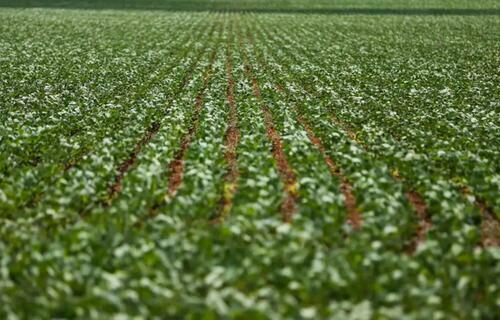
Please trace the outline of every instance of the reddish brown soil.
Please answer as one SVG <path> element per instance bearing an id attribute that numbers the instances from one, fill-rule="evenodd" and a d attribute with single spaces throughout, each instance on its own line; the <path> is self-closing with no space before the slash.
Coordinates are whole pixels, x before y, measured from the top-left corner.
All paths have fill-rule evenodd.
<path id="1" fill-rule="evenodd" d="M 427 232 L 432 226 L 431 222 L 428 216 L 428 209 L 424 199 L 417 191 L 411 190 L 406 193 L 407 198 L 418 218 L 418 226 L 415 234 L 412 240 L 406 249 L 407 254 L 413 254 L 417 248 L 419 244 L 423 243 L 426 239 Z"/>
<path id="2" fill-rule="evenodd" d="M 425 241 L 427 232 L 432 227 L 427 211 L 427 206 L 422 196 L 416 191 L 410 191 L 406 193 L 406 196 L 413 209 L 417 215 L 418 219 L 418 226 L 416 234 L 414 238 L 407 249 L 408 252 L 413 253 L 419 244 Z M 345 123 L 336 117 L 337 116 L 332 115 L 332 121 L 340 127 L 348 136 L 351 140 L 362 146 L 366 149 L 367 147 L 365 143 L 359 140 L 356 133 Z M 393 174 L 393 177 L 398 180 L 401 178 L 396 174 Z"/>
<path id="3" fill-rule="evenodd" d="M 464 196 L 470 195 L 474 195 L 475 201 L 475 205 L 481 213 L 482 217 L 481 229 L 482 233 L 482 244 L 484 247 L 493 246 L 500 246 L 500 223 L 496 217 L 494 212 L 481 197 L 473 194 L 469 188 L 463 187 L 461 190 Z"/>
<path id="4" fill-rule="evenodd" d="M 353 194 L 352 190 L 352 186 L 346 177 L 342 177 L 341 184 L 341 190 L 344 196 L 348 215 L 348 222 L 352 225 L 354 229 L 360 229 L 362 225 L 362 216 L 358 210 L 356 203 L 356 199 Z"/>
<path id="5" fill-rule="evenodd" d="M 500 223 L 492 214 L 488 213 L 483 213 L 483 218 L 481 226 L 482 232 L 482 242 L 485 247 L 492 246 L 500 246 Z"/>
<path id="6" fill-rule="evenodd" d="M 427 205 L 425 201 L 421 195 L 416 191 L 407 191 L 406 195 L 410 203 L 414 209 L 420 219 L 426 221 L 427 224 L 431 224 L 428 222 L 427 209 Z"/>
<path id="7" fill-rule="evenodd" d="M 219 211 L 215 219 L 212 220 L 213 223 L 220 223 L 229 213 L 233 205 L 233 197 L 236 191 L 239 178 L 239 170 L 237 164 L 237 147 L 239 143 L 240 135 L 238 127 L 238 120 L 237 109 L 234 96 L 234 83 L 231 58 L 231 53 L 229 50 L 226 65 L 228 85 L 227 90 L 227 100 L 230 108 L 229 113 L 229 125 L 226 134 L 226 139 L 225 143 L 226 149 L 225 158 L 228 165 L 228 170 L 224 178 L 225 181 L 223 193 L 219 206 Z"/>
<path id="8" fill-rule="evenodd" d="M 326 155 L 324 147 L 318 137 L 316 137 L 305 120 L 299 116 L 299 121 L 305 129 L 311 142 L 318 147 L 323 156 L 325 161 L 333 175 L 338 176 L 341 180 L 341 190 L 345 199 L 345 203 L 348 214 L 348 221 L 356 229 L 361 227 L 362 223 L 362 217 L 357 209 L 356 200 L 352 192 L 352 186 L 346 177 L 342 175 L 341 171 L 331 158 Z M 419 224 L 416 235 L 411 245 L 409 250 L 413 252 L 419 243 L 425 241 L 427 231 L 430 229 L 431 225 L 427 212 L 427 206 L 421 195 L 415 191 L 411 191 L 406 194 L 408 199 L 419 219 Z M 339 126 L 347 135 L 350 139 L 363 146 L 366 147 L 364 143 L 358 139 L 356 132 L 347 124 L 334 115 L 331 118 L 332 122 Z M 276 84 L 276 89 L 282 93 L 285 88 L 280 84 Z M 251 35 L 246 35 L 253 44 Z M 259 59 L 262 66 L 266 64 Z M 486 224 L 491 226 L 491 221 Z M 400 178 L 395 176 L 396 179 Z"/>
<path id="9" fill-rule="evenodd" d="M 492 209 L 488 206 L 484 200 L 476 196 L 476 205 L 480 210 L 482 214 L 482 221 L 481 225 L 482 235 L 482 243 L 484 247 L 493 246 L 500 246 L 500 223 L 496 217 Z"/>
<path id="10" fill-rule="evenodd" d="M 123 179 L 124 175 L 133 165 L 137 161 L 137 157 L 141 150 L 143 146 L 150 142 L 158 132 L 160 128 L 160 123 L 153 123 L 152 127 L 147 131 L 145 135 L 141 140 L 135 147 L 129 158 L 120 165 L 118 169 L 118 173 L 115 177 L 114 183 L 110 187 L 108 191 L 108 201 L 104 204 L 107 204 L 120 192 L 122 187 L 121 183 Z M 189 79 L 190 73 L 191 72 L 187 72 L 183 77 L 180 86 L 176 91 L 177 93 L 181 91 L 186 85 Z M 192 71 L 196 64 L 189 66 Z M 212 62 L 215 55 L 215 50 L 212 55 Z M 198 53 L 197 60 L 198 60 L 202 53 Z M 198 96 L 197 101 L 198 103 Z M 172 170 L 172 164 L 171 167 Z"/>
<path id="11" fill-rule="evenodd" d="M 189 128 L 187 133 L 182 137 L 181 142 L 179 149 L 175 152 L 173 160 L 169 163 L 170 175 L 168 189 L 167 193 L 168 197 L 174 196 L 177 190 L 181 184 L 183 179 L 184 167 L 184 157 L 189 147 L 189 146 L 199 127 L 199 117 L 203 103 L 202 93 L 200 92 L 196 98 L 195 109 L 191 121 L 191 125 Z"/>
<path id="12" fill-rule="evenodd" d="M 291 222 L 293 214 L 296 210 L 296 203 L 298 199 L 297 184 L 295 175 L 291 167 L 288 163 L 281 143 L 281 138 L 275 128 L 273 122 L 271 114 L 267 108 L 263 107 L 264 119 L 267 130 L 267 134 L 273 145 L 272 152 L 273 156 L 277 163 L 278 169 L 281 175 L 284 186 L 285 184 L 286 195 L 281 207 L 284 222 Z"/>
<path id="13" fill-rule="evenodd" d="M 416 191 L 413 190 L 406 193 L 407 198 L 418 218 L 418 225 L 416 233 L 410 244 L 407 249 L 407 253 L 413 253 L 420 243 L 425 241 L 427 232 L 432 227 L 427 211 L 427 206 L 422 196 Z M 349 138 L 365 148 L 367 148 L 366 144 L 359 140 L 356 133 L 346 124 L 336 117 L 332 115 L 332 121 L 336 124 L 341 128 L 342 128 Z M 393 174 L 393 177 L 398 180 L 401 178 L 396 174 Z"/>
<path id="14" fill-rule="evenodd" d="M 341 191 L 344 196 L 346 209 L 348 216 L 347 218 L 349 223 L 355 229 L 361 228 L 362 224 L 362 216 L 357 208 L 355 196 L 353 195 L 352 186 L 346 177 L 342 173 L 331 157 L 327 155 L 324 147 L 321 141 L 314 133 L 303 117 L 299 116 L 298 121 L 305 129 L 309 139 L 320 151 L 331 173 L 341 179 Z M 277 91 L 284 93 L 284 87 L 280 84 L 276 84 Z"/>
<path id="15" fill-rule="evenodd" d="M 210 57 L 210 62 L 208 67 L 205 72 L 202 89 L 197 93 L 195 104 L 195 108 L 191 120 L 191 125 L 188 130 L 188 131 L 181 139 L 181 143 L 174 155 L 174 157 L 167 167 L 169 167 L 170 175 L 166 194 L 165 198 L 168 199 L 174 197 L 183 180 L 184 168 L 184 158 L 185 154 L 189 148 L 191 141 L 195 136 L 199 126 L 199 118 L 203 104 L 203 96 L 210 79 L 212 72 L 213 63 L 217 53 L 216 49 L 214 49 Z M 157 215 L 157 211 L 165 202 L 153 204 L 148 213 L 148 218 L 153 218 Z M 187 73 L 182 82 L 180 89 L 185 87 L 189 78 Z M 136 225 L 138 226 L 142 225 L 142 221 Z"/>

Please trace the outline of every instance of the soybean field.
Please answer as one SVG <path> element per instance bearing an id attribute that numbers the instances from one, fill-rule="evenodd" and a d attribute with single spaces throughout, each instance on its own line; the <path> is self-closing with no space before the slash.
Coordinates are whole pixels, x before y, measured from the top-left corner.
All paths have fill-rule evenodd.
<path id="1" fill-rule="evenodd" d="M 1 1 L 0 6 L 0 319 L 496 319 L 500 315 L 500 1 L 399 1 L 395 0 L 289 1 L 206 1 L 145 0 Z"/>

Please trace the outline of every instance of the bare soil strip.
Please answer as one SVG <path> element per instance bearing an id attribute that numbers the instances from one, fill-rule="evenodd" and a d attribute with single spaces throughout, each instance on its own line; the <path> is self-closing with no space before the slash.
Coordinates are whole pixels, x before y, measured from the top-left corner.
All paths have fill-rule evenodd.
<path id="1" fill-rule="evenodd" d="M 418 218 L 418 224 L 416 232 L 413 238 L 410 243 L 406 249 L 407 254 L 413 254 L 417 248 L 419 244 L 423 243 L 426 239 L 427 233 L 432 226 L 430 219 L 428 215 L 428 210 L 427 205 L 422 197 L 418 192 L 412 190 L 407 192 L 406 191 L 406 196 L 413 208 Z"/>
<path id="2" fill-rule="evenodd" d="M 273 148 L 272 153 L 278 165 L 278 169 L 282 177 L 283 182 L 285 186 L 286 196 L 282 203 L 281 210 L 283 217 L 284 222 L 291 222 L 293 214 L 296 210 L 296 203 L 298 199 L 297 183 L 295 175 L 292 169 L 288 163 L 281 143 L 281 138 L 275 128 L 273 123 L 272 116 L 269 110 L 264 107 L 263 110 L 265 124 L 267 128 L 267 132 L 268 136 L 272 142 Z"/>
<path id="3" fill-rule="evenodd" d="M 244 63 L 244 67 L 245 73 L 250 80 L 251 78 L 254 96 L 261 102 L 261 109 L 264 117 L 264 121 L 268 137 L 272 144 L 272 153 L 273 157 L 277 163 L 278 170 L 285 188 L 285 196 L 281 205 L 281 213 L 284 222 L 289 223 L 292 221 L 293 214 L 297 211 L 297 202 L 299 198 L 297 180 L 292 168 L 288 162 L 282 146 L 280 135 L 275 128 L 271 113 L 267 107 L 262 102 L 261 94 L 259 86 L 248 61 L 247 54 L 242 45 L 242 38 L 240 33 L 238 33 L 238 40 Z"/>
<path id="4" fill-rule="evenodd" d="M 121 191 L 122 187 L 122 181 L 125 174 L 137 161 L 137 157 L 141 151 L 143 146 L 147 145 L 156 135 L 160 128 L 160 123 L 156 122 L 153 122 L 149 129 L 145 133 L 141 140 L 136 144 L 128 159 L 127 159 L 120 164 L 118 168 L 118 172 L 114 179 L 114 183 L 109 187 L 108 191 L 108 195 L 107 204 Z"/>
<path id="5" fill-rule="evenodd" d="M 491 212 L 483 211 L 483 219 L 481 224 L 482 236 L 482 243 L 484 247 L 493 246 L 497 247 L 500 246 L 500 225 L 499 220 L 495 218 Z"/>
<path id="6" fill-rule="evenodd" d="M 114 182 L 108 189 L 108 198 L 100 201 L 101 206 L 105 207 L 109 205 L 112 201 L 121 191 L 121 183 L 126 172 L 131 169 L 137 160 L 137 157 L 144 145 L 151 141 L 161 128 L 161 123 L 157 124 L 153 123 L 152 127 L 148 130 L 143 138 L 139 141 L 130 157 L 121 164 L 118 168 L 118 173 L 115 177 Z M 183 76 L 180 85 L 174 92 L 174 96 L 183 90 L 187 84 L 193 70 L 198 63 L 202 54 L 201 50 L 196 57 L 195 62 L 190 66 L 188 71 Z M 89 206 L 80 212 L 80 217 L 85 218 L 93 207 Z M 172 98 L 165 104 L 170 105 Z M 139 150 L 136 149 L 139 144 L 140 146 Z M 134 156 L 135 150 L 137 152 Z M 215 56 L 215 50 L 213 54 Z M 144 141 L 144 144 L 140 143 Z"/>
<path id="7" fill-rule="evenodd" d="M 343 194 L 348 215 L 348 221 L 354 229 L 358 229 L 362 227 L 362 216 L 357 208 L 356 199 L 352 191 L 352 186 L 348 180 L 341 172 L 340 168 L 336 166 L 332 158 L 327 155 L 320 139 L 316 137 L 308 124 L 303 117 L 299 116 L 298 120 L 305 129 L 310 141 L 319 148 L 332 174 L 340 178 L 341 182 L 341 190 Z M 413 253 L 419 244 L 425 241 L 427 232 L 432 226 L 428 216 L 427 207 L 424 199 L 417 191 L 411 190 L 406 193 L 407 198 L 418 218 L 418 225 L 416 233 L 410 244 L 407 248 L 407 253 Z M 347 124 L 331 113 L 331 121 L 344 131 L 345 134 L 353 141 L 362 146 L 366 149 L 368 147 L 362 141 L 358 139 L 356 132 Z M 283 88 L 280 84 L 276 86 L 278 91 L 283 92 Z M 309 92 L 313 90 L 307 85 L 303 87 Z M 249 40 L 253 43 L 252 38 L 249 34 Z M 266 64 L 259 59 L 262 65 Z M 394 178 L 399 179 L 399 177 L 393 175 Z"/>
<path id="8" fill-rule="evenodd" d="M 432 226 L 428 213 L 428 207 L 423 197 L 418 191 L 411 189 L 405 193 L 406 197 L 418 219 L 418 224 L 416 232 L 409 244 L 405 250 L 410 255 L 414 253 L 418 246 L 426 240 L 427 233 Z M 360 145 L 366 150 L 368 147 L 365 143 L 359 140 L 356 133 L 345 123 L 332 114 L 331 118 L 332 122 L 342 129 L 350 139 Z M 397 180 L 401 179 L 396 173 L 391 173 L 392 177 Z"/>
<path id="9" fill-rule="evenodd" d="M 182 182 L 184 170 L 184 157 L 187 151 L 192 140 L 196 134 L 198 130 L 199 126 L 199 119 L 203 104 L 203 94 L 204 88 L 197 94 L 195 105 L 195 109 L 191 119 L 191 124 L 189 128 L 187 133 L 182 137 L 181 143 L 179 149 L 174 153 L 174 158 L 169 165 L 170 171 L 170 175 L 167 194 L 167 198 L 171 198 L 174 197 L 177 190 Z"/>
<path id="10" fill-rule="evenodd" d="M 184 157 L 192 140 L 196 134 L 199 128 L 200 116 L 203 104 L 203 96 L 212 72 L 212 67 L 216 54 L 215 49 L 210 58 L 210 65 L 204 77 L 203 87 L 197 95 L 195 105 L 195 109 L 193 113 L 188 131 L 182 138 L 180 148 L 174 153 L 174 158 L 169 165 L 170 171 L 170 176 L 167 194 L 167 198 L 173 198 L 175 194 L 182 182 L 184 170 Z"/>
<path id="11" fill-rule="evenodd" d="M 234 85 L 233 72 L 231 58 L 231 53 L 228 49 L 228 53 L 226 65 L 228 85 L 227 88 L 227 100 L 230 108 L 229 113 L 229 125 L 226 134 L 226 139 L 225 143 L 226 149 L 225 158 L 228 165 L 228 170 L 224 178 L 225 183 L 224 184 L 223 194 L 219 204 L 219 211 L 216 216 L 212 221 L 213 224 L 221 223 L 226 216 L 230 213 L 233 205 L 233 197 L 236 192 L 240 175 L 237 163 L 237 147 L 239 143 L 240 135 L 238 127 L 238 120 L 237 109 L 234 96 Z"/>

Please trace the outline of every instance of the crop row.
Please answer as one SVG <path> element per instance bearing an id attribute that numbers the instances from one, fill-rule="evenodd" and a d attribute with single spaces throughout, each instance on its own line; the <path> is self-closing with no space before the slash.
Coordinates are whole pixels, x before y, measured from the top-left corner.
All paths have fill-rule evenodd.
<path id="1" fill-rule="evenodd" d="M 275 318 L 401 319 L 494 318 L 498 308 L 499 251 L 498 102 L 494 89 L 498 82 L 497 36 L 486 28 L 499 25 L 496 17 L 445 17 L 349 16 L 332 18 L 318 15 L 35 10 L 2 10 L 0 28 L 8 41 L 0 40 L 2 75 L 0 79 L 1 126 L 0 166 L 0 317 L 68 317 L 101 318 L 126 314 L 146 317 Z M 443 31 L 436 40 L 430 30 L 440 27 Z"/>

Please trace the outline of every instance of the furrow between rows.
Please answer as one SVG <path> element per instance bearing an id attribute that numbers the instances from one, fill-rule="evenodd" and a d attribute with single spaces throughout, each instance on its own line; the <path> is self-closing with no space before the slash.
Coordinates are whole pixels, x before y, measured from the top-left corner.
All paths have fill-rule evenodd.
<path id="1" fill-rule="evenodd" d="M 417 245 L 417 243 L 421 243 L 425 239 L 425 235 L 431 226 L 430 222 L 427 216 L 427 207 L 421 195 L 417 192 L 412 190 L 406 193 L 407 199 L 418 219 L 418 226 L 416 230 L 415 235 L 408 246 L 412 248 L 408 250 L 413 252 Z M 360 215 L 354 209 L 352 205 L 353 201 L 355 204 L 355 197 L 351 194 L 352 186 L 344 176 L 342 179 L 341 189 L 344 195 L 346 207 L 350 213 L 349 214 L 350 220 L 353 221 L 359 220 Z M 355 132 L 349 128 L 349 126 L 340 120 L 333 114 L 329 114 L 332 121 L 334 123 L 341 129 L 348 138 L 362 147 L 367 152 L 366 145 L 359 140 Z M 301 83 L 300 85 L 304 91 L 308 99 L 313 99 L 313 95 L 309 86 Z M 305 128 L 308 126 L 303 117 L 301 121 Z M 307 131 L 309 136 L 312 134 L 310 127 Z M 317 145 L 318 140 L 311 139 L 312 142 Z M 292 70 L 287 70 L 287 72 L 292 72 Z M 322 153 L 326 150 L 323 148 Z M 281 85 L 282 89 L 285 86 Z M 393 178 L 396 179 L 396 178 L 393 174 Z"/>
<path id="2" fill-rule="evenodd" d="M 339 179 L 341 184 L 340 189 L 344 198 L 344 202 L 347 212 L 347 222 L 355 229 L 361 228 L 362 224 L 362 216 L 357 207 L 356 200 L 352 190 L 352 184 L 342 172 L 341 170 L 331 157 L 327 154 L 324 146 L 320 138 L 316 136 L 305 118 L 300 114 L 295 106 L 291 106 L 298 114 L 296 121 L 303 127 L 307 134 L 309 140 L 320 152 L 331 174 Z M 283 95 L 286 95 L 285 88 L 279 83 L 275 83 L 275 89 Z M 257 56 L 257 60 L 262 67 L 267 67 L 267 62 L 261 56 Z M 247 38 L 255 49 L 255 45 L 253 37 L 247 33 Z"/>
<path id="3" fill-rule="evenodd" d="M 429 215 L 429 206 L 424 199 L 424 196 L 416 189 L 417 181 L 408 181 L 406 178 L 403 185 L 407 188 L 406 195 L 408 201 L 411 205 L 418 219 L 418 228 L 415 236 L 413 240 L 414 243 L 422 242 L 427 232 L 433 227 Z M 499 239 L 500 229 L 498 219 L 494 212 L 493 206 L 489 204 L 476 193 L 472 194 L 471 190 L 467 192 L 462 192 L 464 201 L 468 196 L 472 196 L 474 200 L 471 202 L 481 214 L 482 218 L 481 226 L 483 235 L 482 245 L 498 243 Z M 368 152 L 373 152 L 373 146 L 369 145 L 358 139 L 356 132 L 332 113 L 332 121 L 345 131 L 347 135 L 359 144 Z M 448 173 L 440 173 L 450 184 L 455 191 L 459 193 L 463 187 L 451 179 Z M 315 57 L 302 48 L 299 48 L 301 52 L 311 59 L 320 70 L 325 71 Z M 304 84 L 303 88 L 307 91 L 311 98 L 317 96 L 321 96 L 320 92 L 313 91 L 309 84 Z M 391 173 L 396 181 L 400 179 L 399 174 L 394 174 L 394 169 Z M 297 54 L 290 53 L 298 64 Z M 409 246 L 409 251 L 417 247 L 414 244 Z M 323 84 L 330 85 L 322 79 L 318 79 Z M 397 143 L 402 143 L 395 136 Z M 285 42 L 281 37 L 279 42 Z"/>
<path id="4" fill-rule="evenodd" d="M 240 133 L 238 127 L 238 119 L 237 108 L 234 95 L 234 86 L 232 56 L 232 53 L 228 44 L 226 64 L 227 82 L 227 101 L 229 105 L 229 125 L 226 134 L 225 143 L 226 151 L 224 156 L 227 163 L 228 168 L 224 178 L 223 192 L 215 218 L 212 219 L 212 223 L 220 223 L 228 216 L 233 206 L 233 199 L 237 190 L 240 173 L 239 172 L 237 160 L 237 149 L 240 138 Z"/>
<path id="5" fill-rule="evenodd" d="M 150 133 L 146 131 L 142 138 L 140 138 L 135 147 L 130 153 L 130 157 L 124 160 L 117 167 L 116 171 L 117 173 L 112 184 L 108 188 L 107 199 L 100 201 L 103 205 L 107 204 L 119 193 L 121 182 L 126 171 L 130 170 L 139 152 L 137 148 L 140 144 L 145 145 L 141 141 L 149 141 L 154 137 L 155 133 L 149 138 Z M 183 49 L 176 59 L 147 82 L 139 84 L 136 88 L 137 92 L 132 93 L 133 99 L 137 102 L 147 96 L 148 86 L 155 85 L 167 74 L 172 71 L 179 62 L 189 54 L 193 42 L 189 42 Z M 85 157 L 89 157 L 96 153 L 95 145 L 94 148 L 81 148 L 77 154 L 69 161 L 60 168 L 55 176 L 49 178 L 52 180 L 49 186 L 69 172 L 82 162 Z M 48 191 L 42 190 L 34 193 L 24 208 L 34 208 L 43 198 Z M 181 92 L 188 78 L 186 76 L 183 81 L 184 83 L 181 88 L 174 89 L 172 96 L 165 104 L 168 106 L 177 93 Z M 103 140 L 110 139 L 119 141 L 120 136 L 117 130 L 106 137 L 102 137 Z M 153 120 L 150 130 L 158 132 L 159 128 L 154 128 L 156 125 L 160 126 L 161 121 L 157 124 Z M 130 124 L 124 119 L 119 120 L 120 126 L 125 127 Z M 202 52 L 198 52 L 195 61 L 196 63 L 191 65 L 192 70 L 200 58 Z M 90 206 L 83 211 L 89 211 Z"/>
<path id="6" fill-rule="evenodd" d="M 168 108 L 165 109 L 158 122 L 154 122 L 144 135 L 136 145 L 133 151 L 130 155 L 130 157 L 125 160 L 118 166 L 116 175 L 113 182 L 108 189 L 107 198 L 101 201 L 101 205 L 105 207 L 108 206 L 122 189 L 122 180 L 127 172 L 132 169 L 137 160 L 137 158 L 144 145 L 147 145 L 156 135 L 161 128 L 161 122 L 166 112 L 168 112 Z M 166 104 L 169 107 L 171 100 L 175 98 L 176 95 L 183 91 L 192 75 L 191 74 L 198 64 L 204 52 L 202 49 L 197 54 L 194 62 L 190 66 L 182 78 L 180 84 L 172 96 Z M 196 99 L 195 114 L 198 113 L 202 102 L 200 94 Z M 85 216 L 89 211 L 82 211 L 81 215 Z M 214 50 L 210 61 L 212 61 L 216 51 Z M 213 27 L 209 33 L 209 37 L 214 31 Z"/>

